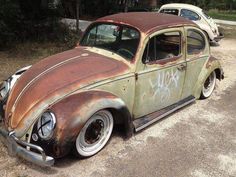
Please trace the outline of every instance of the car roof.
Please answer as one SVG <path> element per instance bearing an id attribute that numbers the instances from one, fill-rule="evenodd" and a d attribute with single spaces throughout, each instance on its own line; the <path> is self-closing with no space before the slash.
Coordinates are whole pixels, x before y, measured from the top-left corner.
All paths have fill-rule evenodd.
<path id="1" fill-rule="evenodd" d="M 159 9 L 168 8 L 174 8 L 183 9 L 187 9 L 199 12 L 202 12 L 202 9 L 196 6 L 190 4 L 180 3 L 169 3 L 171 4 L 166 4 L 160 7 L 162 8 Z"/>
<path id="2" fill-rule="evenodd" d="M 96 22 L 108 22 L 121 24 L 128 25 L 134 27 L 138 29 L 142 32 L 147 33 L 154 30 L 163 29 L 172 27 L 185 26 L 187 25 L 192 26 L 197 26 L 195 23 L 185 18 L 173 15 L 166 14 L 162 14 L 155 12 L 130 12 L 128 13 L 122 13 L 106 16 L 98 19 Z"/>

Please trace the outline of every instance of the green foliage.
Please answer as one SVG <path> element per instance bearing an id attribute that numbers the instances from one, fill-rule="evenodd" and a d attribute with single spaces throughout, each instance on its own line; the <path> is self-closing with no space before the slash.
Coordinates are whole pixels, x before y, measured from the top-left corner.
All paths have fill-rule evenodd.
<path id="1" fill-rule="evenodd" d="M 59 16 L 61 15 L 62 11 L 60 4 L 55 5 L 49 2 L 54 2 L 56 1 L 42 0 L 0 0 L 0 48 L 2 48 L 14 45 L 16 43 L 28 41 L 39 41 L 37 42 L 54 41 L 68 43 L 69 46 L 74 45 L 78 39 L 77 35 L 72 31 L 68 29 L 69 28 L 62 24 L 61 25 Z"/>
<path id="2" fill-rule="evenodd" d="M 11 0 L 13 1 L 7 0 L 0 0 L 0 5 L 1 3 L 0 10 L 0 46 L 12 41 L 13 41 L 16 39 L 18 31 L 17 30 L 19 26 L 18 26 L 22 20 L 22 18 L 23 18 L 18 4 L 16 0 Z"/>
<path id="3" fill-rule="evenodd" d="M 236 21 L 236 11 L 228 12 L 230 11 L 220 11 L 215 9 L 213 10 L 208 11 L 208 15 L 215 19 L 220 19 L 225 20 Z"/>

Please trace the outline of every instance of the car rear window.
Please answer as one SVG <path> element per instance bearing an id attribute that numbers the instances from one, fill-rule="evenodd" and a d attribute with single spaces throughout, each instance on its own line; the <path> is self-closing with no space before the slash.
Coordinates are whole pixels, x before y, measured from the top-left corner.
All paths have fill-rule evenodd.
<path id="1" fill-rule="evenodd" d="M 179 11 L 178 9 L 163 9 L 159 12 L 162 13 L 174 15 L 177 15 L 178 17 Z"/>

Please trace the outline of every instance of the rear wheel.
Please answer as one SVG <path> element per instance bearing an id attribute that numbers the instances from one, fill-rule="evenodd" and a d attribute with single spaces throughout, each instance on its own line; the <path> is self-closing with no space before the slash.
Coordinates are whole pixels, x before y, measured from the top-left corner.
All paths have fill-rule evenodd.
<path id="1" fill-rule="evenodd" d="M 210 97 L 215 87 L 216 83 L 216 74 L 214 70 L 208 77 L 205 81 L 203 85 L 202 91 L 201 94 L 201 98 L 204 99 Z"/>
<path id="2" fill-rule="evenodd" d="M 81 157 L 89 157 L 94 155 L 100 151 L 107 143 L 111 135 L 113 129 L 114 123 L 112 114 L 109 111 L 105 110 L 101 110 L 97 112 L 86 122 L 86 123 L 80 132 L 76 140 L 76 153 Z"/>

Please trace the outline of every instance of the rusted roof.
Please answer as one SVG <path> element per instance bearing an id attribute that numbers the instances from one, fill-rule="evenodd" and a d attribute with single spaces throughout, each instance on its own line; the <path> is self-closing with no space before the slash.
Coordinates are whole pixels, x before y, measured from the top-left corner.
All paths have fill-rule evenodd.
<path id="1" fill-rule="evenodd" d="M 167 28 L 173 26 L 181 26 L 188 25 L 195 26 L 197 25 L 193 22 L 185 18 L 173 15 L 166 14 L 162 14 L 155 12 L 130 12 L 128 13 L 121 13 L 103 17 L 98 19 L 97 22 L 112 22 L 124 24 L 132 26 L 137 28 L 141 31 L 145 33 L 146 33 L 153 30 L 154 29 L 158 29 Z"/>

